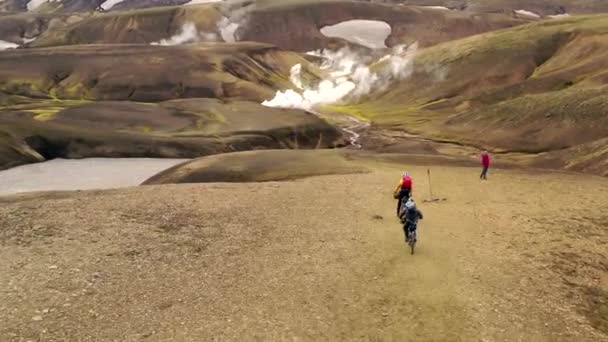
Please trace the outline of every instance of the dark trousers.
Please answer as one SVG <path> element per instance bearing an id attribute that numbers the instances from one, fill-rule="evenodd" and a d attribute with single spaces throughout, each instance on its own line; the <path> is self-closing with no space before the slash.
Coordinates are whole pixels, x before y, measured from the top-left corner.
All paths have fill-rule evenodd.
<path id="1" fill-rule="evenodd" d="M 405 241 L 408 241 L 412 232 L 416 231 L 417 227 L 417 224 L 413 224 L 412 226 L 411 222 L 407 221 L 406 222 L 403 226 L 403 230 L 405 235 Z"/>
<path id="2" fill-rule="evenodd" d="M 480 179 L 487 179 L 487 175 L 488 169 L 490 167 L 484 166 L 480 176 Z"/>
<path id="3" fill-rule="evenodd" d="M 403 202 L 408 200 L 410 196 L 410 189 L 401 189 L 399 194 L 397 208 L 397 216 L 399 216 L 401 208 Z"/>

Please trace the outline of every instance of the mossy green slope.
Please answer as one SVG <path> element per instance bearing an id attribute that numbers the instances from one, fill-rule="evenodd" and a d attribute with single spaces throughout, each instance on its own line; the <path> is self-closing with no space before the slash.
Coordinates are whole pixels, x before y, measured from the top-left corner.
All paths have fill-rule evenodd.
<path id="1" fill-rule="evenodd" d="M 254 102 L 211 99 L 194 99 L 176 100 L 160 103 L 114 102 L 90 102 L 51 100 L 32 101 L 18 98 L 0 110 L 0 169 L 21 164 L 54 158 L 117 157 L 145 157 L 190 158 L 219 153 L 260 149 L 305 149 L 330 148 L 345 144 L 341 132 L 314 115 L 300 110 L 292 110 L 268 108 Z"/>
<path id="2" fill-rule="evenodd" d="M 397 0 L 397 2 L 414 5 L 426 5 L 445 6 L 454 9 L 493 13 L 500 12 L 508 13 L 517 10 L 525 10 L 530 11 L 542 16 L 561 14 L 565 13 L 574 14 L 586 14 L 604 12 L 608 12 L 608 3 L 601 0 L 570 0 L 566 1 L 556 0 L 536 0 L 532 1 L 526 0 Z"/>
<path id="3" fill-rule="evenodd" d="M 185 23 L 193 23 L 200 32 L 218 33 L 217 22 L 223 17 L 216 7 L 209 5 L 207 6 L 162 7 L 112 12 L 101 14 L 89 15 L 81 20 L 75 21 L 66 25 L 47 30 L 31 45 L 35 47 L 42 47 L 85 44 L 148 44 L 168 38 L 179 32 Z"/>
<path id="4" fill-rule="evenodd" d="M 319 31 L 322 27 L 353 19 L 377 20 L 387 22 L 393 29 L 386 42 L 390 46 L 418 41 L 421 46 L 430 46 L 438 43 L 497 29 L 524 24 L 527 20 L 514 18 L 503 14 L 490 14 L 453 11 L 444 11 L 392 4 L 374 2 L 341 0 L 319 1 L 310 1 L 296 0 L 294 1 L 258 1 L 254 9 L 247 15 L 247 25 L 240 28 L 237 32 L 242 39 L 271 43 L 287 49 L 304 52 L 324 47 L 334 48 L 341 43 L 327 38 Z"/>
<path id="5" fill-rule="evenodd" d="M 298 54 L 281 50 L 269 45 L 254 43 L 220 44 L 209 43 L 168 47 L 139 45 L 88 45 L 6 51 L 0 55 L 0 91 L 8 94 L 39 98 L 48 98 L 90 100 L 114 100 L 161 101 L 179 98 L 209 97 L 253 100 L 259 102 L 272 97 L 277 89 L 285 89 L 293 86 L 288 79 L 291 66 L 297 63 L 309 65 L 307 61 Z"/>
<path id="6" fill-rule="evenodd" d="M 368 170 L 359 163 L 349 160 L 347 155 L 341 151 L 329 150 L 304 151 L 298 150 L 267 150 L 265 151 L 252 151 L 233 153 L 204 157 L 175 166 L 156 175 L 143 183 L 148 185 L 154 184 L 194 183 L 213 182 L 249 182 L 282 181 L 322 175 L 363 173 Z"/>
<path id="7" fill-rule="evenodd" d="M 437 140 L 449 141 L 492 149 L 496 151 L 537 153 L 554 151 L 594 142 L 608 136 L 608 67 L 608 14 L 542 22 L 484 34 L 442 44 L 422 50 L 416 58 L 414 74 L 410 79 L 393 84 L 388 91 L 371 95 L 359 103 L 343 106 L 331 106 L 330 110 L 353 114 L 371 121 L 374 126 L 405 131 Z"/>

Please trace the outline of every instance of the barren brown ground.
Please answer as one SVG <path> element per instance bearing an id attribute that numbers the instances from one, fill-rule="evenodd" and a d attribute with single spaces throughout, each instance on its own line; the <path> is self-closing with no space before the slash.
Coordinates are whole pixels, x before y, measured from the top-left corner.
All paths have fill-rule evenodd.
<path id="1" fill-rule="evenodd" d="M 421 203 L 427 196 L 426 167 L 412 167 L 416 194 L 425 217 L 420 226 L 417 254 L 409 256 L 395 217 L 391 191 L 401 171 L 391 165 L 375 164 L 373 173 L 317 177 L 288 182 L 146 186 L 121 190 L 24 195 L 0 198 L 0 341 L 162 341 L 259 340 L 474 341 L 608 341 L 608 335 L 598 328 L 605 324 L 598 313 L 608 287 L 608 215 L 608 179 L 557 173 L 492 170 L 488 182 L 479 182 L 477 168 L 432 167 L 435 196 L 448 198 L 442 203 Z"/>

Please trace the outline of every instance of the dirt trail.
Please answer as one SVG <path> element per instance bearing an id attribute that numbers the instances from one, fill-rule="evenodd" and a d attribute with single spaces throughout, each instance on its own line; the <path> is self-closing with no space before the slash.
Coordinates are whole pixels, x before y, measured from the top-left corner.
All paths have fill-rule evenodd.
<path id="1" fill-rule="evenodd" d="M 494 341 L 608 341 L 608 336 L 592 326 L 597 323 L 588 293 L 608 290 L 608 253 L 606 249 L 608 216 L 600 210 L 608 205 L 606 179 L 559 174 L 528 174 L 515 171 L 493 171 L 488 182 L 479 183 L 476 168 L 433 167 L 434 193 L 449 200 L 442 203 L 419 204 L 425 215 L 420 227 L 417 255 L 409 256 L 394 211 L 391 191 L 400 171 L 392 166 L 376 164 L 372 174 L 319 177 L 280 183 L 157 186 L 98 192 L 60 193 L 38 196 L 19 196 L 0 199 L 0 322 L 0 341 L 44 340 L 151 341 L 251 340 Z M 412 167 L 418 200 L 426 198 L 426 167 Z M 565 208 L 581 214 L 575 222 Z"/>

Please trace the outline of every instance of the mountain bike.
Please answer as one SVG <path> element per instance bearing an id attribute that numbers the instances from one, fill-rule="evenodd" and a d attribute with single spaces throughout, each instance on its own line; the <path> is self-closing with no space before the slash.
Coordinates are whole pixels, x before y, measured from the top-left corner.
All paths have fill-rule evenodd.
<path id="1" fill-rule="evenodd" d="M 408 240 L 407 242 L 410 248 L 411 254 L 412 256 L 414 253 L 414 251 L 417 240 L 417 224 L 413 224 L 415 225 L 410 225 L 407 229 L 407 234 Z"/>
<path id="2" fill-rule="evenodd" d="M 410 250 L 411 254 L 414 254 L 414 248 L 416 247 L 416 243 L 418 240 L 418 232 L 417 234 L 418 228 L 417 230 L 418 225 L 417 223 L 413 224 L 413 225 L 408 222 L 404 222 L 403 225 L 403 231 L 406 235 L 406 239 L 405 243 L 410 247 Z"/>

